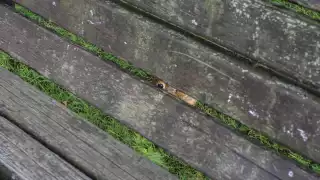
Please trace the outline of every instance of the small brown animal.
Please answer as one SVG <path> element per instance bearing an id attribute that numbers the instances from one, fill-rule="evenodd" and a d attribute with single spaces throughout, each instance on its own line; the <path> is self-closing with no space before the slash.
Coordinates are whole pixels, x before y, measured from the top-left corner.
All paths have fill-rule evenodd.
<path id="1" fill-rule="evenodd" d="M 156 85 L 158 88 L 166 90 L 167 86 L 167 84 L 161 80 L 158 80 L 156 83 Z"/>
<path id="2" fill-rule="evenodd" d="M 161 89 L 165 90 L 172 95 L 177 98 L 181 100 L 182 100 L 188 104 L 192 106 L 196 106 L 195 105 L 197 101 L 197 100 L 184 93 L 185 92 L 181 91 L 169 86 L 168 84 L 161 80 L 159 80 L 156 82 L 156 86 Z"/>

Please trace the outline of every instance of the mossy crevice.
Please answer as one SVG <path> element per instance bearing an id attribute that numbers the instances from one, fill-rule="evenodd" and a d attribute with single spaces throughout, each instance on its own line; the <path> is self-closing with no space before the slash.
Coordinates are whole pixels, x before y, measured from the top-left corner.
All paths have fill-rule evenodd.
<path id="1" fill-rule="evenodd" d="M 320 12 L 313 10 L 298 4 L 291 2 L 287 0 L 266 0 L 270 2 L 270 3 L 283 8 L 288 9 L 297 13 L 305 16 L 314 20 L 320 21 Z"/>
<path id="2" fill-rule="evenodd" d="M 247 126 L 236 120 L 227 115 L 224 114 L 205 104 L 198 101 L 196 105 L 197 108 L 202 112 L 211 117 L 216 118 L 238 133 L 240 134 L 247 139 L 263 147 L 276 152 L 277 153 L 296 162 L 299 165 L 318 174 L 320 174 L 320 164 L 304 156 L 303 156 L 287 147 L 273 140 L 263 133 L 256 130 Z"/>

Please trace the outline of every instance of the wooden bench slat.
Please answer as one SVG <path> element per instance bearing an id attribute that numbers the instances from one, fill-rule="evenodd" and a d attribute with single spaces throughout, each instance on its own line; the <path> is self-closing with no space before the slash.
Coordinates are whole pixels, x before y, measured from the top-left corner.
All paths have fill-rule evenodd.
<path id="1" fill-rule="evenodd" d="M 53 100 L 26 84 L 16 77 L 1 69 L 0 88 L 0 103 L 5 106 L 1 110 L 13 119 L 17 123 L 54 148 L 62 154 L 71 162 L 99 179 L 117 180 L 121 179 L 126 180 L 134 180 L 139 179 L 143 180 L 160 179 L 172 180 L 177 178 L 168 172 L 137 155 L 127 147 L 121 144 L 105 133 L 69 112 L 58 106 L 53 104 Z"/>
<path id="2" fill-rule="evenodd" d="M 82 98 L 93 104 L 112 116 L 120 120 L 165 149 L 181 158 L 190 164 L 204 172 L 214 179 L 241 179 L 245 180 L 258 179 L 270 180 L 276 179 L 308 179 L 312 180 L 316 178 L 287 161 L 268 151 L 261 148 L 234 134 L 211 119 L 197 113 L 158 91 L 138 81 L 89 53 L 65 41 L 46 30 L 11 12 L 0 7 L 0 43 L 0 47 L 30 66 L 36 69 L 44 75 L 54 80 Z M 39 98 L 34 98 L 39 92 L 34 90 L 23 93 L 28 95 L 28 105 L 19 101 L 19 106 L 8 99 L 13 109 L 22 109 L 40 104 Z M 55 117 L 62 112 L 59 107 L 43 103 L 40 115 L 35 116 L 35 121 L 40 121 L 43 115 Z M 18 93 L 15 87 L 26 86 L 19 81 L 19 83 L 7 83 L 6 87 L 12 84 L 9 92 Z M 296 175 L 292 178 L 288 176 L 288 171 L 293 171 Z M 24 115 L 11 113 L 11 115 L 19 117 Z M 10 39 L 5 36 L 13 32 Z M 29 121 L 25 120 L 18 123 L 26 123 Z M 49 98 L 43 102 L 50 102 Z M 35 122 L 31 124 L 44 124 Z"/>
<path id="3" fill-rule="evenodd" d="M 66 162 L 35 140 L 30 137 L 30 136 L 14 125 L 10 123 L 6 118 L 0 117 L 0 164 L 5 167 L 12 172 L 11 179 L 32 180 L 88 180 L 90 179 L 81 172 Z M 1 97 L 0 100 L 1 103 Z"/>
<path id="4" fill-rule="evenodd" d="M 280 72 L 290 78 L 294 78 L 299 82 L 305 81 L 316 87 L 315 90 L 320 92 L 320 46 L 319 42 L 320 36 L 320 26 L 315 22 L 304 21 L 294 16 L 281 11 L 260 0 L 198 0 L 200 1 L 188 0 L 181 1 L 179 0 L 168 1 L 150 0 L 121 0 L 121 2 L 125 2 L 133 5 L 143 10 L 159 17 L 213 42 L 239 52 L 256 61 L 267 66 L 272 70 Z"/>
<path id="5" fill-rule="evenodd" d="M 183 1 L 177 0 L 170 1 L 148 0 L 121 0 L 121 2 L 125 2 L 133 5 L 145 11 L 155 15 L 178 26 L 213 42 L 245 55 L 253 60 L 266 66 L 274 71 L 277 71 L 289 78 L 294 78 L 299 82 L 306 82 L 316 87 L 313 89 L 320 93 L 320 46 L 319 42 L 320 36 L 320 26 L 315 22 L 304 21 L 294 16 L 281 11 L 260 0 L 198 0 L 200 1 L 188 0 Z"/>
<path id="6" fill-rule="evenodd" d="M 298 81 L 304 81 L 315 86 L 314 90 L 320 93 L 320 75 L 319 70 L 320 45 L 318 41 L 320 38 L 320 26 L 315 22 L 304 21 L 274 8 L 270 8 L 268 4 L 260 0 L 205 0 L 195 1 L 191 0 L 185 1 L 176 0 L 170 1 L 146 0 L 122 0 L 146 11 L 183 28 L 191 32 L 199 35 L 213 42 L 229 48 L 241 53 L 269 67 L 269 68 L 280 72 L 289 78 L 294 78 Z M 88 33 L 81 26 L 79 21 L 83 21 L 85 27 L 100 23 L 104 20 L 94 15 L 90 18 L 90 10 L 85 13 L 79 9 L 67 10 L 78 6 L 73 3 L 57 3 L 56 7 L 53 6 L 51 0 L 42 1 L 38 3 L 39 0 L 16 0 L 44 16 L 56 20 L 55 16 L 60 19 L 58 22 L 68 28 L 72 29 L 76 28 L 84 34 Z M 62 8 L 65 14 L 70 15 L 74 14 L 72 21 L 76 17 L 82 17 L 77 21 L 70 24 L 70 20 L 64 19 L 65 16 L 56 12 L 58 8 Z M 94 36 L 90 38 L 100 38 L 89 32 L 88 36 Z M 102 4 L 107 4 L 108 1 L 97 0 Z M 105 36 L 114 36 L 110 30 Z M 87 4 L 93 4 L 90 0 Z M 83 8 L 87 6 L 77 5 Z M 85 19 L 89 20 L 89 23 L 83 20 Z M 151 26 L 146 26 L 151 28 L 156 29 Z M 127 27 L 125 30 L 129 32 Z M 131 31 L 135 32 L 132 28 Z"/>
<path id="7" fill-rule="evenodd" d="M 32 10 L 78 34 L 83 36 L 92 42 L 102 47 L 107 51 L 131 61 L 135 65 L 146 69 L 168 82 L 174 87 L 180 89 L 229 115 L 254 128 L 264 132 L 270 136 L 313 159 L 320 163 L 319 143 L 320 133 L 318 126 L 320 115 L 320 99 L 315 97 L 296 87 L 282 82 L 275 78 L 244 65 L 231 58 L 172 31 L 167 28 L 131 12 L 108 1 L 71 0 L 66 3 L 62 1 L 54 6 L 51 0 L 26 0 L 20 2 Z M 11 42 L 11 46 L 4 43 L 0 46 L 4 49 L 20 52 L 24 45 L 16 44 L 16 39 L 7 39 L 8 35 L 26 26 L 17 24 L 17 28 L 7 25 L 3 26 L 3 42 Z M 40 46 L 41 42 L 36 43 L 29 46 Z M 17 21 L 12 19 L 9 24 Z M 33 34 L 27 36 L 34 38 Z M 280 12 L 274 11 L 275 15 Z M 5 36 L 5 32 L 10 33 Z"/>

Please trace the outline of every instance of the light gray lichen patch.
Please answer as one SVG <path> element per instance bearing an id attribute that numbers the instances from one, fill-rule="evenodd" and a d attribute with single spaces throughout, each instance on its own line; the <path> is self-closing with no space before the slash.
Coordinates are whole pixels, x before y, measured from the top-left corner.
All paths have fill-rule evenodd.
<path id="1" fill-rule="evenodd" d="M 295 135 L 293 133 L 294 127 L 291 123 L 290 128 L 288 128 L 285 126 L 283 126 L 283 132 L 290 135 L 292 137 Z"/>
<path id="2" fill-rule="evenodd" d="M 259 116 L 259 114 L 254 110 L 249 110 L 249 114 L 251 114 L 253 116 L 258 118 Z"/>
<path id="3" fill-rule="evenodd" d="M 162 100 L 164 96 L 165 95 L 161 93 L 157 93 L 153 95 L 153 97 L 156 102 L 162 102 Z"/>
<path id="4" fill-rule="evenodd" d="M 232 96 L 233 98 L 233 94 L 230 93 L 228 97 L 228 98 L 227 102 L 230 103 L 231 101 Z"/>
<path id="5" fill-rule="evenodd" d="M 175 18 L 180 23 L 184 24 L 184 19 L 181 17 L 180 12 L 180 6 L 182 5 L 179 5 L 177 0 L 169 0 L 171 1 L 165 0 L 158 0 L 160 1 L 156 3 L 152 3 L 153 7 L 152 8 L 156 10 L 159 10 L 159 6 L 158 6 L 160 3 L 160 7 L 165 7 L 165 8 L 161 10 L 164 10 L 167 15 L 170 19 Z"/>
<path id="6" fill-rule="evenodd" d="M 301 138 L 302 136 L 303 141 L 305 141 L 305 143 L 308 139 L 308 137 L 305 131 L 301 129 L 296 129 L 299 131 Z"/>
<path id="7" fill-rule="evenodd" d="M 259 22 L 260 21 L 256 20 L 254 22 L 255 27 L 255 31 L 252 36 L 252 39 L 255 40 L 259 39 L 259 35 L 261 34 L 261 30 L 260 27 Z"/>
<path id="8" fill-rule="evenodd" d="M 193 23 L 196 27 L 198 24 L 197 22 L 194 18 L 191 22 L 192 22 L 192 25 Z"/>
<path id="9" fill-rule="evenodd" d="M 189 125 L 189 123 L 192 124 L 193 126 L 197 126 L 196 127 L 200 125 L 199 118 L 198 119 L 198 114 L 192 111 L 193 112 L 186 111 L 180 115 L 178 119 L 180 121 L 188 122 Z"/>
<path id="10" fill-rule="evenodd" d="M 138 24 L 140 23 L 142 24 L 140 27 L 139 31 L 136 31 L 136 33 L 135 38 L 130 37 L 126 38 L 126 42 L 130 44 L 137 44 L 135 45 L 139 48 L 134 48 L 134 58 L 137 59 L 141 60 L 142 62 L 146 62 L 150 61 L 149 55 L 151 51 L 153 51 L 154 50 L 150 47 L 154 47 L 153 43 L 157 40 L 155 36 L 155 31 L 157 31 L 153 25 L 152 23 L 144 22 L 136 22 L 140 20 L 134 16 L 132 17 L 131 18 L 131 22 L 134 23 Z M 165 54 L 163 54 L 164 57 L 162 58 L 167 59 Z"/>
<path id="11" fill-rule="evenodd" d="M 235 10 L 236 14 L 242 17 L 244 17 L 248 19 L 251 17 L 249 13 L 247 12 L 251 12 L 247 10 L 249 6 L 248 2 L 241 2 L 237 0 L 232 0 L 230 3 L 233 8 L 235 8 Z"/>
<path id="12" fill-rule="evenodd" d="M 70 75 L 74 73 L 74 66 L 73 65 L 68 63 L 69 62 L 64 62 L 61 68 L 61 71 L 63 75 Z"/>
<path id="13" fill-rule="evenodd" d="M 203 7 L 206 13 L 208 21 L 208 27 L 206 30 L 206 34 L 209 36 L 211 36 L 213 30 L 215 26 L 214 27 L 215 22 L 216 22 L 223 17 L 224 11 L 224 7 L 225 3 L 221 0 L 206 0 Z"/>
<path id="14" fill-rule="evenodd" d="M 139 124 L 143 127 L 145 127 L 150 121 L 151 120 L 149 116 L 151 112 L 152 112 L 156 109 L 155 105 L 144 100 L 142 100 L 138 97 L 135 97 L 139 94 L 132 93 L 134 94 L 127 94 L 123 96 L 121 101 L 117 103 L 117 107 L 116 109 L 118 116 L 122 118 L 123 120 L 130 121 L 134 119 L 139 120 Z"/>
<path id="15" fill-rule="evenodd" d="M 320 57 L 317 57 L 314 61 L 308 62 L 308 65 L 319 66 L 320 66 Z M 320 55 L 320 54 L 319 53 L 319 55 Z"/>

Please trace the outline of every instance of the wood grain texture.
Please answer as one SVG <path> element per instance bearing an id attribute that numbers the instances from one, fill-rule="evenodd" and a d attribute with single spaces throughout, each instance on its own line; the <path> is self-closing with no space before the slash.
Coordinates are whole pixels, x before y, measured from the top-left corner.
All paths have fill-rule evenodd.
<path id="1" fill-rule="evenodd" d="M 231 180 L 235 179 L 246 180 L 262 179 L 266 180 L 281 179 L 294 179 L 298 180 L 305 179 L 314 180 L 318 178 L 300 169 L 290 162 L 269 151 L 263 149 L 236 135 L 214 121 L 177 102 L 164 94 L 134 79 L 96 57 L 63 40 L 49 32 L 6 10 L 0 8 L 0 47 L 19 59 L 37 70 L 42 74 L 54 80 L 72 92 L 129 126 L 171 153 L 176 155 L 216 180 Z M 15 104 L 5 96 L 5 102 L 10 104 L 11 109 L 18 109 L 42 105 L 42 113 L 35 119 L 40 121 L 43 114 L 47 116 L 57 118 L 56 114 L 60 114 L 62 110 L 58 107 L 45 104 L 51 101 L 47 99 L 40 102 L 35 96 L 41 92 L 31 90 L 22 94 L 28 94 L 28 100 L 14 100 L 19 103 Z M 17 80 L 17 83 L 7 83 L 4 87 L 12 86 L 5 91 L 19 94 L 15 87 L 26 85 Z M 290 170 L 296 174 L 292 178 L 287 175 Z M 13 116 L 21 116 L 17 113 L 9 112 Z M 11 38 L 5 38 L 12 31 Z M 19 123 L 28 123 L 28 119 Z M 6 90 L 0 88 L 0 92 Z"/>
<path id="2" fill-rule="evenodd" d="M 3 166 L 6 170 L 11 172 L 9 179 L 34 180 L 91 180 L 81 172 L 63 160 L 31 137 L 16 126 L 11 123 L 6 119 L 0 116 L 0 166 Z M 0 107 L 4 105 L 0 103 Z"/>
<path id="3" fill-rule="evenodd" d="M 55 104 L 53 100 L 46 96 L 42 93 L 24 83 L 19 79 L 7 72 L 1 69 L 0 91 L 0 98 L 1 112 L 11 118 L 24 129 L 40 139 L 61 154 L 70 162 L 85 171 L 91 174 L 94 178 L 104 180 L 148 180 L 159 179 L 172 180 L 177 178 L 144 158 L 138 155 L 132 150 L 118 142 L 107 134 L 68 111 Z"/>
<path id="4" fill-rule="evenodd" d="M 298 82 L 303 82 L 309 84 L 317 91 L 320 92 L 320 46 L 319 42 L 320 36 L 320 28 L 319 24 L 305 21 L 281 11 L 260 0 L 175 0 L 171 1 L 163 0 L 120 0 L 120 2 L 128 3 L 182 28 L 183 29 L 201 36 L 215 44 L 220 45 L 244 55 L 251 59 L 253 62 L 260 63 L 288 78 L 293 78 Z"/>
<path id="5" fill-rule="evenodd" d="M 128 60 L 137 66 L 148 70 L 173 86 L 184 91 L 202 101 L 239 120 L 247 125 L 263 132 L 276 139 L 282 143 L 319 162 L 320 162 L 320 130 L 318 125 L 320 117 L 320 103 L 319 99 L 294 86 L 284 83 L 276 78 L 245 65 L 237 62 L 235 59 L 213 50 L 165 27 L 153 22 L 146 18 L 138 15 L 108 1 L 100 1 L 72 0 L 56 2 L 55 7 L 50 0 L 24 0 L 20 2 L 34 11 L 52 20 L 74 32 L 85 37 L 90 41 L 102 47 L 107 51 Z M 4 16 L 2 30 L 2 48 L 16 52 L 20 55 L 29 56 L 23 50 L 27 46 L 48 48 L 42 43 L 46 40 L 34 35 L 31 25 L 26 28 L 21 21 Z M 11 35 L 20 29 L 25 29 L 27 35 Z M 64 54 L 55 53 L 60 58 L 64 58 Z M 17 36 L 17 38 L 7 39 L 11 36 Z M 38 39 L 32 43 L 30 39 Z M 17 42 L 23 40 L 23 44 Z M 68 51 L 62 47 L 56 47 Z M 43 73 L 48 70 L 42 69 Z"/>

